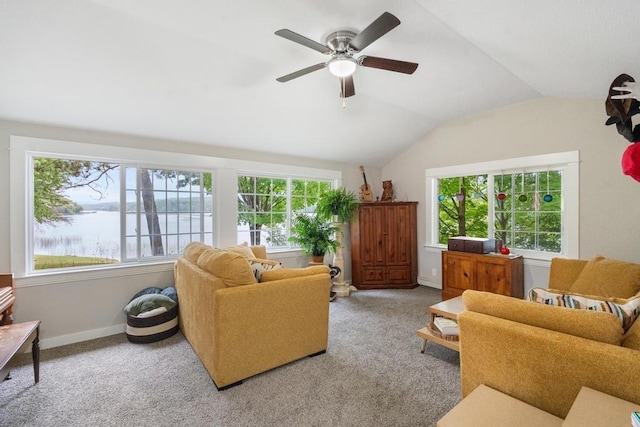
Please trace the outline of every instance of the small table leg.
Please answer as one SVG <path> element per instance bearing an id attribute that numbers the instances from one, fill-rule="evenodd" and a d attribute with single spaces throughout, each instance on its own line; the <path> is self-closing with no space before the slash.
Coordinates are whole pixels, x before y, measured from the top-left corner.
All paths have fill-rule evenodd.
<path id="1" fill-rule="evenodd" d="M 39 383 L 39 364 L 40 358 L 39 335 L 39 325 L 36 331 L 36 336 L 32 343 L 32 357 L 34 369 L 34 373 L 35 383 Z"/>
<path id="2" fill-rule="evenodd" d="M 424 353 L 426 348 L 427 340 L 425 339 L 423 339 L 423 343 L 421 349 L 421 353 Z"/>

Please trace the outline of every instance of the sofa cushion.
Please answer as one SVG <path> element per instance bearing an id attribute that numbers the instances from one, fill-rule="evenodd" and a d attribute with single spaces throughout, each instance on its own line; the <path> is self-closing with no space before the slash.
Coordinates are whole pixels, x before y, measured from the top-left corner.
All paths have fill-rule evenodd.
<path id="1" fill-rule="evenodd" d="M 569 291 L 575 293 L 586 295 L 595 295 L 607 297 L 629 298 L 637 294 L 640 290 L 640 264 L 637 264 L 605 258 L 601 256 L 596 256 L 587 263 L 572 286 L 570 287 Z"/>
<path id="2" fill-rule="evenodd" d="M 568 291 L 580 274 L 588 262 L 587 260 L 569 259 L 556 257 L 551 260 L 551 266 L 549 275 L 548 288 L 567 290 Z"/>
<path id="3" fill-rule="evenodd" d="M 463 301 L 467 310 L 546 329 L 606 343 L 620 345 L 623 335 L 623 331 L 619 319 L 609 313 L 587 311 L 546 305 L 488 292 L 466 290 L 463 294 Z"/>
<path id="4" fill-rule="evenodd" d="M 197 261 L 197 265 L 201 268 L 209 272 L 222 280 L 226 286 L 238 286 L 257 283 L 247 259 L 238 254 L 221 249 L 210 248 L 202 253 Z"/>
<path id="5" fill-rule="evenodd" d="M 234 246 L 226 247 L 225 246 L 224 250 L 238 254 L 249 260 L 255 259 L 255 255 L 251 249 L 247 244 L 248 243 L 242 243 L 244 244 Z"/>
<path id="6" fill-rule="evenodd" d="M 263 282 L 308 276 L 319 274 L 329 274 L 330 270 L 328 266 L 324 265 L 320 265 L 316 266 L 311 266 L 303 268 L 290 268 L 265 271 L 261 276 L 261 281 Z"/>
<path id="7" fill-rule="evenodd" d="M 195 264 L 202 253 L 212 247 L 200 242 L 191 242 L 184 247 L 183 253 L 183 257 L 191 262 Z"/>
<path id="8" fill-rule="evenodd" d="M 620 319 L 625 332 L 630 328 L 640 314 L 640 297 L 634 297 L 629 299 L 611 298 L 607 298 L 595 296 L 574 294 L 550 289 L 535 288 L 530 290 L 528 295 L 528 299 L 533 302 L 556 306 L 611 313 Z"/>
<path id="9" fill-rule="evenodd" d="M 261 277 L 263 273 L 267 271 L 278 270 L 284 268 L 283 264 L 276 261 L 271 260 L 257 259 L 248 260 L 253 272 L 257 282 L 262 282 Z"/>

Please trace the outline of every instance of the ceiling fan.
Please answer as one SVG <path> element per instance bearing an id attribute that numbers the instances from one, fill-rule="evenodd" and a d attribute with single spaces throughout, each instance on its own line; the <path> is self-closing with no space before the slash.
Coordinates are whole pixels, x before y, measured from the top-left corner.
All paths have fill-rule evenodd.
<path id="1" fill-rule="evenodd" d="M 287 29 L 278 30 L 274 34 L 315 50 L 331 57 L 328 61 L 316 64 L 275 79 L 280 82 L 286 82 L 318 70 L 328 67 L 331 73 L 340 78 L 341 91 L 339 97 L 344 98 L 355 95 L 355 89 L 352 75 L 355 71 L 358 65 L 368 67 L 408 74 L 412 74 L 417 68 L 419 64 L 415 63 L 363 55 L 356 58 L 355 55 L 388 32 L 400 24 L 400 20 L 389 12 L 385 12 L 360 33 L 356 33 L 351 30 L 338 30 L 328 35 L 325 40 L 326 44 L 322 44 Z"/>

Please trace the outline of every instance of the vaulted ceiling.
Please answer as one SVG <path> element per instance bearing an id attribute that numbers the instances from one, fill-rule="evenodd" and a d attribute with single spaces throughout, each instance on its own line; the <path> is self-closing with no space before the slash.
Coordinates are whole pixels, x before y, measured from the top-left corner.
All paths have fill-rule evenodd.
<path id="1" fill-rule="evenodd" d="M 482 0 L 267 0 L 1 0 L 0 5 L 0 118 L 225 146 L 380 166 L 444 121 L 539 97 L 593 98 L 604 101 L 611 81 L 622 72 L 640 79 L 640 3 L 636 0 Z M 363 54 L 420 63 L 413 76 L 360 66 L 354 75 L 356 95 L 341 103 L 339 80 L 324 69 L 282 84 L 275 78 L 328 59 L 320 53 L 273 34 L 284 27 L 319 42 L 331 31 L 344 27 L 361 31 L 386 10 L 399 18 L 401 24 L 365 49 Z"/>

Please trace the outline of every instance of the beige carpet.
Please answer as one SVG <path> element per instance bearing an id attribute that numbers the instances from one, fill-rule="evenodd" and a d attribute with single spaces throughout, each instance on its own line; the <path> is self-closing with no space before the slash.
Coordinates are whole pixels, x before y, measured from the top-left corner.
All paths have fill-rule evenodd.
<path id="1" fill-rule="evenodd" d="M 440 300 L 440 291 L 419 286 L 412 290 L 386 290 L 360 291 L 347 298 L 339 298 L 330 304 L 330 339 L 327 353 L 314 358 L 306 358 L 249 379 L 239 386 L 222 392 L 217 392 L 208 375 L 184 338 L 180 333 L 166 340 L 151 344 L 131 344 L 124 334 L 42 351 L 40 384 L 34 385 L 29 353 L 21 357 L 20 366 L 13 369 L 11 380 L 0 383 L 0 426 L 431 426 L 460 400 L 458 353 L 429 342 L 425 354 L 420 353 L 421 340 L 414 333 L 427 322 L 426 308 Z"/>

